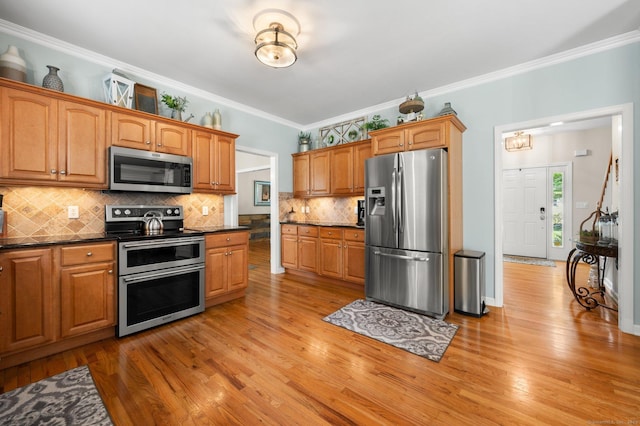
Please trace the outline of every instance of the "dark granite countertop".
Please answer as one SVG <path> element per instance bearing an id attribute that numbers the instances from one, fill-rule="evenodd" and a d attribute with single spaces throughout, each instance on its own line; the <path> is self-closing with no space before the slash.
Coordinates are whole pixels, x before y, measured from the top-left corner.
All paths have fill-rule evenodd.
<path id="1" fill-rule="evenodd" d="M 92 234 L 74 234 L 49 236 L 27 237 L 0 238 L 0 250 L 28 248 L 79 243 L 89 243 L 105 241 L 116 241 L 117 237 L 100 233 Z M 213 227 L 191 227 L 186 229 L 207 233 L 228 232 L 247 230 L 250 228 L 244 226 L 217 226 Z"/>
<path id="2" fill-rule="evenodd" d="M 364 229 L 364 226 L 351 223 L 336 223 L 332 222 L 312 221 L 283 221 L 279 223 L 281 224 L 304 225 L 318 226 L 335 227 L 353 228 L 360 229 Z"/>
<path id="3" fill-rule="evenodd" d="M 42 246 L 46 246 L 77 243 L 82 242 L 86 243 L 90 242 L 111 241 L 117 240 L 116 238 L 111 236 L 107 236 L 103 233 L 96 233 L 94 234 L 74 234 L 49 236 L 27 237 L 0 238 L 0 250 L 26 248 Z"/>
<path id="4" fill-rule="evenodd" d="M 243 231 L 251 229 L 247 226 L 222 226 L 218 226 L 198 227 L 185 227 L 185 230 L 190 230 L 202 232 L 207 233 L 215 233 L 224 232 Z"/>

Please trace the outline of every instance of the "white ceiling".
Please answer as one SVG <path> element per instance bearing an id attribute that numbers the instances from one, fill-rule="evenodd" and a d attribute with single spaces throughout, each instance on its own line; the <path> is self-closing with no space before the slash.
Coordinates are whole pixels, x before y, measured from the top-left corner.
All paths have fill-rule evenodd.
<path id="1" fill-rule="evenodd" d="M 163 76 L 266 113 L 300 127 L 306 127 L 344 114 L 401 99 L 417 91 L 422 93 L 474 77 L 522 64 L 639 29 L 640 25 L 640 0 L 449 0 L 445 1 L 419 0 L 272 0 L 112 0 L 105 2 L 89 2 L 85 0 L 0 0 L 0 18 L 15 24 L 114 59 L 119 62 Z M 286 69 L 271 69 L 259 63 L 254 56 L 253 17 L 266 8 L 282 9 L 294 15 L 300 23 L 298 62 Z"/>

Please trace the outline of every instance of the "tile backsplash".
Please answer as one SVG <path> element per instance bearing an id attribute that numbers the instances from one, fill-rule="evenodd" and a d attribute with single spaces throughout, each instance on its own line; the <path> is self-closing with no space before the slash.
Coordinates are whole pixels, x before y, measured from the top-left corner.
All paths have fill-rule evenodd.
<path id="1" fill-rule="evenodd" d="M 279 199 L 280 221 L 284 220 L 331 223 L 340 224 L 355 224 L 357 221 L 357 200 L 364 199 L 364 196 L 354 197 L 322 197 L 305 199 L 293 198 L 293 193 L 279 193 Z M 308 207 L 309 213 L 303 211 Z M 293 209 L 293 213 L 289 212 Z"/>
<path id="2" fill-rule="evenodd" d="M 6 212 L 7 228 L 7 238 L 75 234 L 104 233 L 104 206 L 110 204 L 155 204 L 162 205 L 175 204 L 184 206 L 184 222 L 186 227 L 222 226 L 224 222 L 223 211 L 223 197 L 218 195 L 200 194 L 179 195 L 124 192 L 120 193 L 68 188 L 46 187 L 10 187 L 0 186 L 0 192 L 4 197 L 2 209 Z M 68 206 L 79 206 L 79 219 L 68 219 Z M 209 207 L 209 215 L 203 217 L 201 208 L 205 205 Z"/>
<path id="3" fill-rule="evenodd" d="M 76 188 L 0 186 L 0 194 L 4 194 L 3 209 L 6 213 L 7 233 L 4 238 L 100 233 L 104 232 L 104 206 L 111 204 L 183 205 L 185 227 L 223 226 L 224 222 L 224 198 L 219 195 L 201 194 L 177 195 L 124 192 L 120 193 L 104 191 L 75 189 Z M 354 224 L 357 220 L 356 212 L 357 200 L 364 197 L 347 197 L 341 198 L 327 197 L 304 199 L 293 198 L 293 193 L 279 193 L 279 221 L 289 220 L 346 224 Z M 68 219 L 68 206 L 78 206 L 79 219 Z M 204 217 L 201 213 L 203 206 L 209 206 L 209 215 Z M 307 206 L 310 213 L 304 212 Z"/>

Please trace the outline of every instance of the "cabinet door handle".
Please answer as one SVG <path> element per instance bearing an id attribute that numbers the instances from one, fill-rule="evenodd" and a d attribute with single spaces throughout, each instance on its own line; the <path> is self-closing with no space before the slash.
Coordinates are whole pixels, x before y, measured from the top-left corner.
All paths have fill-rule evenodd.
<path id="1" fill-rule="evenodd" d="M 3 268 L 1 265 L 0 267 L 0 272 L 4 271 L 3 270 Z"/>
<path id="2" fill-rule="evenodd" d="M 59 173 L 62 175 L 66 175 L 66 171 L 65 170 L 61 170 Z"/>
<path id="3" fill-rule="evenodd" d="M 113 270 L 111 268 L 109 271 L 108 269 L 108 274 L 113 274 Z"/>
<path id="4" fill-rule="evenodd" d="M 151 143 L 148 139 L 147 141 L 146 139 L 145 144 L 150 145 Z"/>
<path id="5" fill-rule="evenodd" d="M 51 169 L 51 174 L 56 174 L 57 172 L 57 170 L 55 169 Z"/>
<path id="6" fill-rule="evenodd" d="M 157 144 L 158 147 L 162 147 L 162 144 L 160 143 Z"/>

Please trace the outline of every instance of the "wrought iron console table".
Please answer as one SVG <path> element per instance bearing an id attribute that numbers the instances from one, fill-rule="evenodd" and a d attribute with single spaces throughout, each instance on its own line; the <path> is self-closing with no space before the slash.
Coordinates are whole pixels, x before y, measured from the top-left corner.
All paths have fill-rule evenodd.
<path id="1" fill-rule="evenodd" d="M 578 303 L 588 310 L 601 306 L 604 308 L 617 311 L 617 307 L 607 304 L 605 300 L 605 288 L 603 283 L 605 266 L 608 258 L 614 258 L 617 266 L 618 250 L 617 246 L 604 246 L 580 242 L 576 242 L 576 247 L 571 250 L 568 256 L 566 264 L 566 273 L 568 286 Z M 581 260 L 590 265 L 598 265 L 597 281 L 597 287 L 594 291 L 584 287 L 577 287 L 575 278 L 577 266 Z M 600 258 L 603 258 L 602 267 L 600 269 Z"/>

